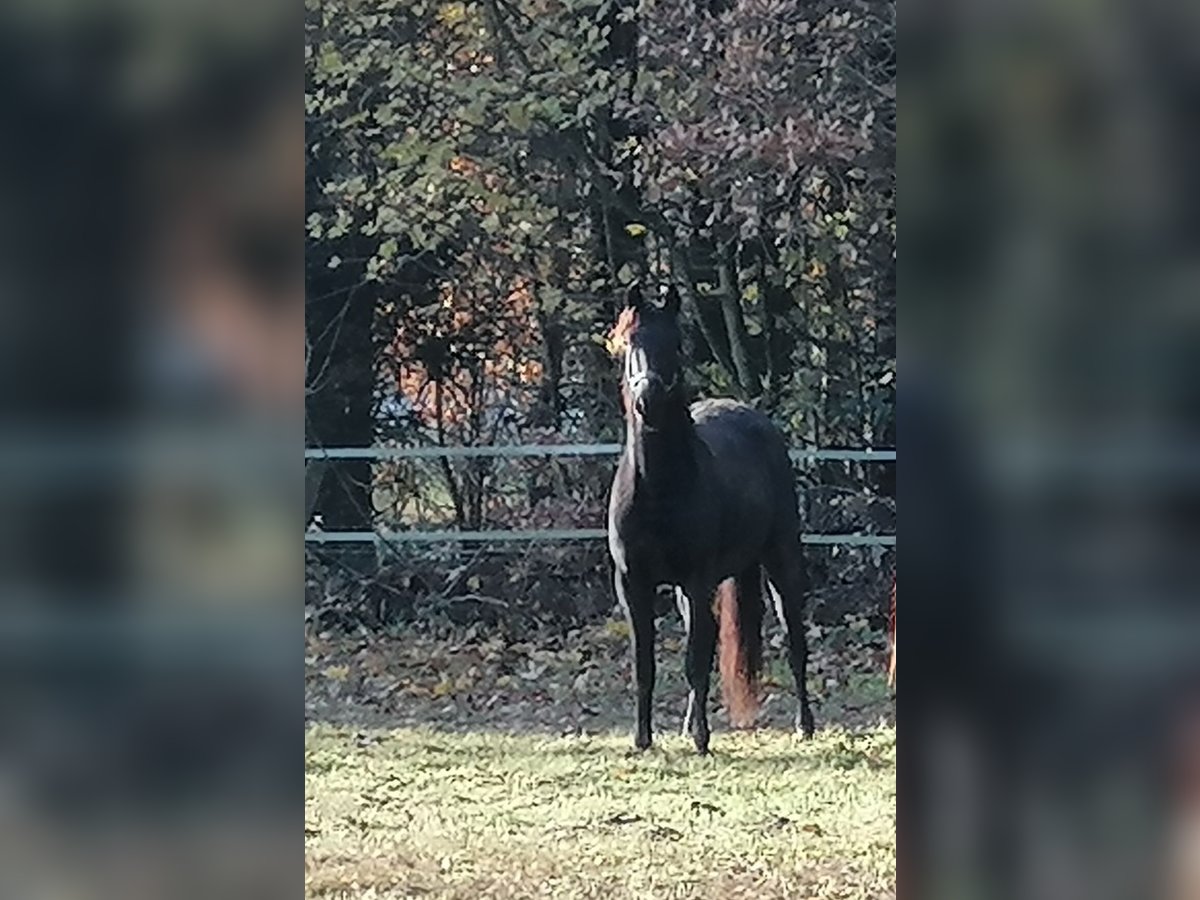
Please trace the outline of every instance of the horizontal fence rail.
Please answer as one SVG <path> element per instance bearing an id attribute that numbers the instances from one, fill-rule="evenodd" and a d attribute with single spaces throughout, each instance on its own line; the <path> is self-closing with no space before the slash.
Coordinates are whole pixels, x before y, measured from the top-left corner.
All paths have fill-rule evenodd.
<path id="1" fill-rule="evenodd" d="M 523 458 L 617 456 L 624 445 L 613 443 L 560 445 L 509 445 L 420 447 L 305 448 L 305 460 L 365 459 L 374 460 L 464 458 Z M 351 531 L 328 532 L 313 527 L 304 533 L 306 543 L 329 544 L 368 543 L 382 544 L 423 543 L 490 543 L 585 541 L 606 539 L 607 529 L 597 528 L 507 530 Z M 793 460 L 892 462 L 896 460 L 896 449 L 801 449 L 789 452 Z M 800 541 L 807 545 L 895 546 L 895 535 L 851 534 L 803 534 Z"/>
<path id="2" fill-rule="evenodd" d="M 613 443 L 546 445 L 506 445 L 423 447 L 314 448 L 305 448 L 305 459 L 375 459 L 504 458 L 609 456 L 617 456 L 624 445 Z M 833 449 L 827 450 L 801 449 L 790 452 L 793 460 L 855 461 L 889 462 L 896 460 L 896 451 L 892 449 Z"/>
<path id="3" fill-rule="evenodd" d="M 607 529 L 580 529 L 496 530 L 462 531 L 448 530 L 385 532 L 358 531 L 352 532 L 329 532 L 313 530 L 306 533 L 305 540 L 311 543 L 455 543 L 517 542 L 595 540 L 607 538 Z M 848 534 L 806 534 L 801 536 L 801 543 L 816 545 L 895 546 L 896 538 L 892 535 Z"/>

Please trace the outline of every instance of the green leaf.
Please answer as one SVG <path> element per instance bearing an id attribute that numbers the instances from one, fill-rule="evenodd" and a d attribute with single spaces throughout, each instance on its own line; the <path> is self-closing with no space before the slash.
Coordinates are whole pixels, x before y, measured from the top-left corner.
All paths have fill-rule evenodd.
<path id="1" fill-rule="evenodd" d="M 525 104 L 519 101 L 515 101 L 506 105 L 505 110 L 506 117 L 511 125 L 519 132 L 527 131 L 532 123 L 532 120 L 528 109 Z"/>
<path id="2" fill-rule="evenodd" d="M 445 25 L 449 27 L 455 26 L 463 22 L 467 16 L 467 9 L 466 4 L 459 2 L 443 4 L 438 14 L 438 19 Z"/>
<path id="3" fill-rule="evenodd" d="M 484 123 L 487 104 L 487 97 L 478 97 L 460 111 L 460 117 L 463 122 L 475 126 L 479 126 Z"/>
<path id="4" fill-rule="evenodd" d="M 557 124 L 563 120 L 564 116 L 562 105 L 558 98 L 553 96 L 544 100 L 542 104 L 542 108 L 545 115 L 550 122 Z"/>
<path id="5" fill-rule="evenodd" d="M 340 53 L 335 46 L 327 46 L 322 49 L 318 63 L 318 70 L 321 74 L 328 75 L 337 74 L 343 69 L 344 63 Z"/>
<path id="6" fill-rule="evenodd" d="M 625 230 L 630 236 L 639 237 L 645 234 L 647 230 L 645 225 L 638 223 L 630 223 L 625 226 Z"/>

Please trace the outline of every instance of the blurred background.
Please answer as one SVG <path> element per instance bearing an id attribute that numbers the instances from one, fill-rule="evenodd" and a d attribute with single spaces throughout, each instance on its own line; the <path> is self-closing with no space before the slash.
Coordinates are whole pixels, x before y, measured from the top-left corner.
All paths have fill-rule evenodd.
<path id="1" fill-rule="evenodd" d="M 32 897 L 259 896 L 300 885 L 294 833 L 301 815 L 300 718 L 295 706 L 300 628 L 290 606 L 301 589 L 301 552 L 294 537 L 300 506 L 303 381 L 302 156 L 300 15 L 278 4 L 15 3 L 0 13 L 0 534 L 0 895 Z"/>
<path id="2" fill-rule="evenodd" d="M 901 896 L 1086 897 L 1200 897 L 1196 722 L 1200 629 L 1196 570 L 1198 477 L 1198 280 L 1196 182 L 1197 15 L 1194 7 L 1172 4 L 981 3 L 948 5 L 917 2 L 906 8 L 902 35 L 899 164 L 903 233 L 900 425 L 906 656 L 901 712 L 899 859 Z"/>
<path id="3" fill-rule="evenodd" d="M 423 347 L 433 312 L 495 346 L 503 319 L 478 304 L 457 324 L 434 279 L 409 275 L 397 261 L 434 259 L 475 297 L 489 277 L 514 306 L 531 302 L 518 274 L 437 255 L 445 235 L 413 192 L 401 207 L 407 233 L 426 228 L 430 246 L 361 240 L 362 219 L 342 220 L 326 195 L 346 197 L 351 218 L 388 182 L 353 182 L 350 163 L 315 165 L 323 149 L 354 158 L 335 136 L 301 139 L 300 13 L 271 3 L 154 6 L 10 3 L 0 15 L 0 498 L 0 661 L 0 886 L 14 896 L 232 896 L 299 887 L 300 715 L 289 712 L 300 673 L 300 624 L 284 624 L 306 571 L 294 525 L 319 514 L 323 528 L 361 528 L 362 500 L 335 521 L 332 494 L 374 490 L 372 478 L 301 469 L 298 446 L 353 445 L 381 420 L 399 444 L 437 434 L 423 389 L 432 367 L 461 390 L 474 335 L 445 351 L 329 362 L 312 278 L 336 276 L 345 261 L 415 285 L 390 315 L 403 347 Z M 905 459 L 906 654 L 899 794 L 900 891 L 902 896 L 1200 897 L 1196 574 L 1197 432 L 1196 12 L 1181 4 L 914 3 L 905 13 L 897 152 L 908 250 L 895 290 L 904 296 L 905 399 L 894 415 Z M 855 376 L 849 386 L 817 382 L 827 363 L 800 363 L 799 392 L 777 367 L 773 402 L 800 441 L 888 435 L 886 368 Z M 683 258 L 636 216 L 610 228 L 580 212 L 571 225 L 613 238 L 603 285 L 556 277 L 570 292 L 543 302 L 562 319 L 562 364 L 603 338 L 624 247 L 638 241 L 651 274 L 712 262 Z M 552 352 L 541 344 L 515 352 L 503 383 L 556 429 L 607 438 L 616 409 L 592 383 L 603 363 L 558 379 L 559 399 L 541 397 Z M 574 264 L 545 254 L 541 193 L 520 218 L 474 219 L 467 193 L 451 233 L 501 232 L 537 266 Z M 469 469 L 434 470 L 423 483 L 438 522 L 471 524 Z M 554 112 L 549 85 L 532 108 L 454 97 L 470 115 L 514 129 Z M 319 378 L 341 368 L 372 410 L 313 415 Z M 743 391 L 748 370 L 717 337 L 703 376 L 711 386 Z M 525 179 L 572 210 L 568 185 L 541 182 L 534 147 L 488 176 Z M 308 61 L 308 94 L 341 109 L 340 57 Z M 834 230 L 824 267 L 795 273 L 824 292 L 843 241 L 854 247 L 864 218 Z M 514 425 L 467 416 L 449 420 L 465 434 Z M 873 208 L 864 183 L 847 174 L 845 201 Z M 696 166 L 684 132 L 674 158 L 637 164 Z M 817 327 L 867 340 L 830 310 Z M 714 302 L 699 285 L 721 285 L 717 272 L 693 279 L 695 303 Z M 841 375 L 861 351 L 835 338 Z M 752 339 L 756 323 L 752 291 L 741 324 Z M 343 323 L 369 344 L 374 322 Z M 838 138 L 822 134 L 821 152 L 836 161 Z M 305 264 L 296 233 L 307 208 Z M 308 339 L 300 304 L 309 278 Z"/>

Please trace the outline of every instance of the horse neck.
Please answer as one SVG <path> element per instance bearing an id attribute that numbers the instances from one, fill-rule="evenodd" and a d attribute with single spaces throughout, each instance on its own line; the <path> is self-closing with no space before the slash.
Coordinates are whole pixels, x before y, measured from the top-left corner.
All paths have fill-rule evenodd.
<path id="1" fill-rule="evenodd" d="M 663 496 L 691 485 L 696 469 L 694 446 L 694 426 L 686 405 L 681 403 L 667 426 L 653 431 L 642 428 L 631 414 L 627 418 L 626 449 L 633 463 L 637 488 L 642 492 L 657 496 Z"/>

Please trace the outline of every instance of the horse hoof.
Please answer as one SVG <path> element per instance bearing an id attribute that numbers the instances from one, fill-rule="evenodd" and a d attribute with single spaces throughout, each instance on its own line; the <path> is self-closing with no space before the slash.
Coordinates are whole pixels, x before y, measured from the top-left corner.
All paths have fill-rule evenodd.
<path id="1" fill-rule="evenodd" d="M 814 736 L 815 730 L 815 725 L 811 716 L 805 717 L 802 713 L 797 719 L 795 726 L 795 730 L 798 736 L 805 740 L 809 740 Z"/>
<path id="2" fill-rule="evenodd" d="M 639 752 L 643 752 L 649 749 L 652 745 L 652 741 L 650 737 L 642 737 L 640 736 L 635 739 L 634 746 L 635 751 Z"/>

